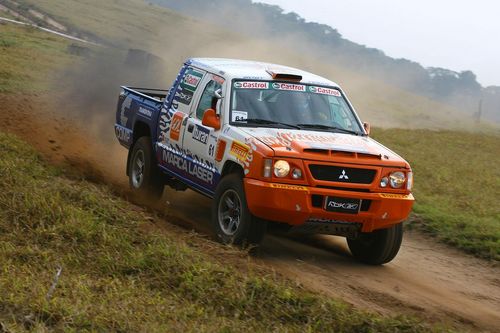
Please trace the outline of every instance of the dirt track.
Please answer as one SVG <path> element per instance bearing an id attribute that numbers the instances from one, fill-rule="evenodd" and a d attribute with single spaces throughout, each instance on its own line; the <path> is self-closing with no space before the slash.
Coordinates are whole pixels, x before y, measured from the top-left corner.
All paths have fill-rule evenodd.
<path id="1" fill-rule="evenodd" d="M 325 294 L 341 298 L 358 307 L 385 314 L 416 314 L 436 323 L 446 322 L 463 329 L 496 332 L 500 327 L 500 268 L 482 260 L 477 259 L 435 242 L 416 232 L 408 232 L 405 237 L 401 251 L 394 261 L 382 267 L 371 267 L 359 264 L 352 259 L 343 239 L 335 237 L 323 236 L 300 240 L 274 235 L 267 236 L 262 247 L 262 252 L 254 261 L 269 267 L 307 287 Z M 0 95 L 0 130 L 14 133 L 32 144 L 44 154 L 50 161 L 70 165 L 92 180 L 109 182 L 118 189 L 126 188 L 127 179 L 124 174 L 126 152 L 112 138 L 112 123 L 109 127 L 110 134 L 100 137 L 89 124 L 81 123 L 77 126 L 70 117 L 53 112 L 53 104 L 46 97 Z M 208 213 L 211 201 L 193 192 L 177 193 L 167 190 L 162 202 L 169 214 L 176 217 L 181 223 L 205 233 L 209 232 Z M 90 134 L 82 130 L 83 124 L 90 130 Z"/>

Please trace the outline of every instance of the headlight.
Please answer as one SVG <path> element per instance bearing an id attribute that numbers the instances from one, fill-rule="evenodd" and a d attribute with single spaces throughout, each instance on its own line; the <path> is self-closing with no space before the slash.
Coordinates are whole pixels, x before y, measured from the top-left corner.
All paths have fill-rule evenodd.
<path id="1" fill-rule="evenodd" d="M 279 160 L 275 162 L 274 167 L 274 175 L 281 178 L 285 177 L 289 174 L 290 170 L 290 166 L 288 162 L 283 160 Z"/>
<path id="2" fill-rule="evenodd" d="M 399 172 L 394 172 L 390 174 L 389 179 L 391 187 L 394 188 L 398 189 L 402 187 L 404 185 L 405 181 L 405 174 L 402 172 L 397 171 Z"/>

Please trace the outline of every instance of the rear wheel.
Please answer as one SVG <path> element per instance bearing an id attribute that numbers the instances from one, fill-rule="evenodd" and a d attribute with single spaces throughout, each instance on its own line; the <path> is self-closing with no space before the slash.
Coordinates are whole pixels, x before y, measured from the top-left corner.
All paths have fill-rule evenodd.
<path id="1" fill-rule="evenodd" d="M 150 199 L 160 199 L 163 193 L 164 185 L 161 179 L 160 173 L 156 164 L 152 150 L 151 142 L 149 137 L 140 137 L 135 143 L 132 149 L 129 161 L 129 182 L 130 186 L 134 192 L 142 196 L 146 196 Z"/>
<path id="2" fill-rule="evenodd" d="M 362 233 L 357 239 L 346 239 L 350 250 L 354 257 L 362 262 L 372 265 L 381 265 L 390 262 L 397 254 L 402 243 L 403 231 L 402 223 L 398 224 L 386 229 L 377 230 L 370 233 Z"/>
<path id="3" fill-rule="evenodd" d="M 243 187 L 242 176 L 236 173 L 226 176 L 221 180 L 215 193 L 212 209 L 212 223 L 217 239 L 223 243 L 228 244 L 242 245 L 251 244 L 259 244 L 264 236 L 266 230 L 267 222 L 253 216 L 248 209 L 245 193 Z"/>

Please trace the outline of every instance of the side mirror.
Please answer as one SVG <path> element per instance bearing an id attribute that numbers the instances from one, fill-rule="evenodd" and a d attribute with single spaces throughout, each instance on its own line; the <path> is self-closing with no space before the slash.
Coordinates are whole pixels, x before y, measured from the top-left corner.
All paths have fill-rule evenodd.
<path id="1" fill-rule="evenodd" d="M 222 93 L 222 89 L 217 89 L 214 93 L 214 95 L 217 99 L 221 99 L 223 98 Z"/>
<path id="2" fill-rule="evenodd" d="M 216 114 L 215 110 L 213 109 L 206 109 L 204 113 L 202 121 L 202 125 L 213 128 L 216 130 L 220 130 L 220 119 Z"/>
<path id="3" fill-rule="evenodd" d="M 371 126 L 370 125 L 368 122 L 364 122 L 363 125 L 365 131 L 367 135 L 370 135 Z"/>

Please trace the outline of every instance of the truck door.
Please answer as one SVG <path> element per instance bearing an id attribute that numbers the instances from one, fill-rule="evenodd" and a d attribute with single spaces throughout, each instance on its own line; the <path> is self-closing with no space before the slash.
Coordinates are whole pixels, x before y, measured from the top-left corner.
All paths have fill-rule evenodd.
<path id="1" fill-rule="evenodd" d="M 214 191 L 218 181 L 219 173 L 215 166 L 215 153 L 217 141 L 220 131 L 203 125 L 202 122 L 204 111 L 210 108 L 215 109 L 218 101 L 214 92 L 221 88 L 224 83 L 224 79 L 218 76 L 212 74 L 208 74 L 203 81 L 199 88 L 202 93 L 195 95 L 195 99 L 188 117 L 183 138 L 183 148 L 193 160 L 197 167 L 197 175 L 200 181 L 212 192 Z"/>
<path id="2" fill-rule="evenodd" d="M 176 90 L 169 93 L 173 95 L 171 101 L 167 100 L 161 110 L 158 127 L 158 138 L 156 144 L 156 152 L 160 167 L 168 173 L 189 184 L 196 178 L 193 175 L 192 165 L 189 164 L 190 157 L 187 151 L 183 147 L 183 140 L 184 136 L 187 132 L 185 130 L 189 114 L 194 103 L 195 96 L 200 94 L 200 86 L 203 80 L 206 75 L 205 71 L 195 68 L 189 66 L 180 73 L 179 77 L 173 87 Z"/>

